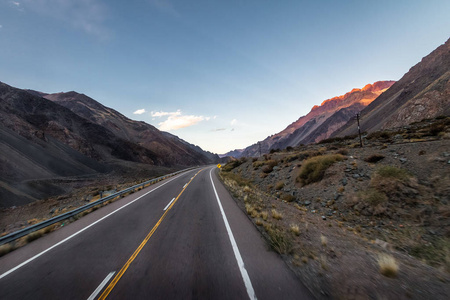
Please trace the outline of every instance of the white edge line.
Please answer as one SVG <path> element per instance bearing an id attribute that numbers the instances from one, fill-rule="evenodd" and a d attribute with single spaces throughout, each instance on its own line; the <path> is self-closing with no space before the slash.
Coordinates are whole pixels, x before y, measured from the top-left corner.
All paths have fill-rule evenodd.
<path id="1" fill-rule="evenodd" d="M 187 182 L 183 187 L 183 190 L 188 184 Z"/>
<path id="2" fill-rule="evenodd" d="M 6 276 L 36 259 L 47 252 L 60 245 L 71 239 L 84 231 L 110 216 L 122 209 L 135 202 L 145 196 L 149 194 L 168 183 L 174 180 L 180 176 L 177 176 L 172 179 L 162 184 L 150 191 L 144 194 L 130 202 L 126 204 L 112 212 L 75 233 L 61 241 L 41 252 L 32 257 L 6 272 L 0 275 L 0 279 L 1 279 Z"/>
<path id="3" fill-rule="evenodd" d="M 165 212 L 172 203 L 175 199 L 176 198 L 173 198 L 164 209 Z"/>
<path id="4" fill-rule="evenodd" d="M 257 299 L 249 276 L 246 269 L 242 258 L 230 227 L 226 216 L 222 206 L 213 181 L 212 176 L 212 168 L 210 172 L 210 177 L 213 189 L 220 209 L 230 241 L 232 245 L 233 250 L 236 259 L 243 279 L 248 295 L 251 300 Z"/>
<path id="5" fill-rule="evenodd" d="M 104 287 L 109 281 L 111 278 L 115 273 L 115 271 L 111 272 L 107 275 L 107 276 L 100 284 L 96 289 L 90 296 L 87 300 L 94 300 L 98 294 Z"/>

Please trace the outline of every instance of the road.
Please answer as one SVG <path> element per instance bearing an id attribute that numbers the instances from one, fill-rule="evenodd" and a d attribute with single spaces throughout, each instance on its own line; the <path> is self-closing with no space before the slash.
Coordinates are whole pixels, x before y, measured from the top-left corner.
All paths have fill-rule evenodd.
<path id="1" fill-rule="evenodd" d="M 284 263 L 278 255 L 269 249 L 259 233 L 247 217 L 238 207 L 217 177 L 217 168 L 209 167 L 187 172 L 165 180 L 108 205 L 70 224 L 0 258 L 0 299 L 248 299 L 313 299 L 311 295 Z"/>

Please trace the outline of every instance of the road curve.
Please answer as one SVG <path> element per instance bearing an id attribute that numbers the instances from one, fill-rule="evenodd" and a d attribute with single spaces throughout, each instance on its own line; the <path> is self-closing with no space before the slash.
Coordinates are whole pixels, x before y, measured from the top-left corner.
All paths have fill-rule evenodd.
<path id="1" fill-rule="evenodd" d="M 69 225 L 0 258 L 0 299 L 228 299 L 313 299 L 311 295 L 287 267 L 277 254 L 270 251 L 259 233 L 247 217 L 238 207 L 217 177 L 217 168 L 210 167 L 187 172 L 161 182 L 115 202 L 96 211 Z"/>

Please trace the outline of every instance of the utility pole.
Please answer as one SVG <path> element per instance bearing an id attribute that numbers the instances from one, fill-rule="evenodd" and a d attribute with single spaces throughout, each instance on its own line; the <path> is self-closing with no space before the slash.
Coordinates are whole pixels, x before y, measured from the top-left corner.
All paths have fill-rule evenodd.
<path id="1" fill-rule="evenodd" d="M 258 142 L 259 150 L 259 156 L 260 158 L 262 154 L 261 151 L 261 142 Z"/>
<path id="2" fill-rule="evenodd" d="M 358 131 L 360 143 L 360 147 L 362 148 L 363 146 L 360 127 L 360 121 L 359 123 L 360 118 L 360 114 L 358 112 L 356 115 L 358 127 Z"/>

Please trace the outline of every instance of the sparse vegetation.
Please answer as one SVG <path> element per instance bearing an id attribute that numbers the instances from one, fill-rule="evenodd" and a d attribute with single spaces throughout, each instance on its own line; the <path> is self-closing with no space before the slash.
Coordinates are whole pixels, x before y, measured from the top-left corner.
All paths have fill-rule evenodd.
<path id="1" fill-rule="evenodd" d="M 325 236 L 321 234 L 320 238 L 321 244 L 323 247 L 327 247 L 328 241 L 328 240 Z"/>
<path id="2" fill-rule="evenodd" d="M 397 277 L 397 276 L 399 269 L 398 263 L 392 255 L 384 254 L 380 254 L 377 259 L 379 267 L 379 270 L 381 274 L 387 277 L 393 278 Z"/>
<path id="3" fill-rule="evenodd" d="M 311 158 L 305 161 L 306 162 L 302 165 L 298 179 L 303 185 L 305 185 L 316 182 L 322 180 L 326 170 L 333 164 L 338 161 L 343 160 L 343 156 L 339 154 L 328 154 L 330 155 L 319 156 Z"/>
<path id="4" fill-rule="evenodd" d="M 275 189 L 277 190 L 281 190 L 284 186 L 285 185 L 283 181 L 281 181 L 277 182 L 277 184 L 275 185 Z"/>
<path id="5" fill-rule="evenodd" d="M 291 224 L 290 228 L 291 232 L 292 232 L 296 235 L 299 236 L 301 232 L 300 233 L 300 229 L 298 225 L 296 224 Z"/>
<path id="6" fill-rule="evenodd" d="M 277 253 L 282 254 L 289 254 L 292 250 L 292 243 L 291 239 L 284 231 L 279 228 L 270 226 L 266 226 L 266 228 L 265 228 L 269 238 L 269 243 L 273 250 L 274 249 Z"/>
<path id="7" fill-rule="evenodd" d="M 283 217 L 283 215 L 275 209 L 273 209 L 271 210 L 272 214 L 272 217 L 277 220 L 281 220 Z"/>

